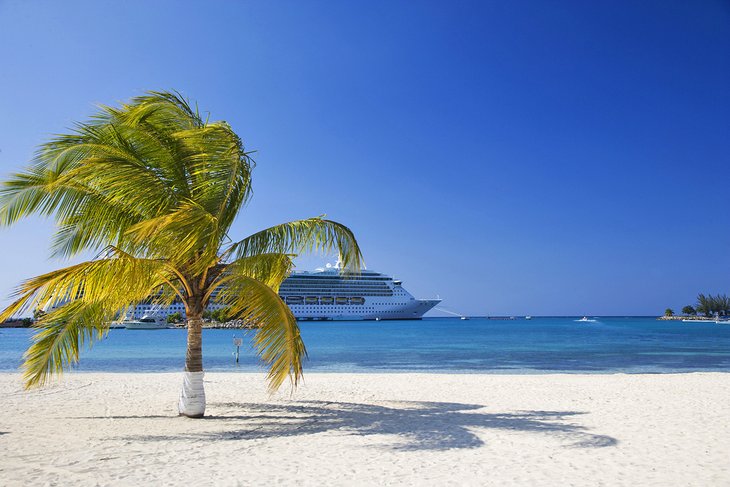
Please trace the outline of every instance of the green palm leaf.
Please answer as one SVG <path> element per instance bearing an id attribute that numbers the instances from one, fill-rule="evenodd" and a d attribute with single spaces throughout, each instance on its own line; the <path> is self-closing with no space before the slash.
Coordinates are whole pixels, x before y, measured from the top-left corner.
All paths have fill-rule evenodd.
<path id="1" fill-rule="evenodd" d="M 16 291 L 17 300 L 0 315 L 0 321 L 26 310 L 51 306 L 52 310 L 41 318 L 35 325 L 40 330 L 32 339 L 33 343 L 25 356 L 24 370 L 27 386 L 42 385 L 50 374 L 60 372 L 65 365 L 75 363 L 78 359 L 79 351 L 85 342 L 101 337 L 108 329 L 110 320 L 124 315 L 128 308 L 151 295 L 161 304 L 169 304 L 175 296 L 175 290 L 170 284 L 174 277 L 165 262 L 139 259 L 117 252 L 114 257 L 87 262 L 45 274 L 25 281 Z"/>
<path id="2" fill-rule="evenodd" d="M 246 276 L 234 274 L 218 295 L 216 301 L 231 309 L 232 313 L 257 326 L 253 340 L 254 347 L 264 363 L 269 366 L 268 380 L 271 393 L 279 388 L 286 378 L 290 378 L 293 386 L 297 385 L 302 375 L 303 361 L 306 357 L 306 351 L 296 320 L 288 307 L 273 289 L 261 282 Z"/>
<path id="3" fill-rule="evenodd" d="M 71 302 L 57 309 L 46 315 L 33 326 L 38 330 L 32 339 L 33 343 L 24 354 L 23 373 L 26 387 L 39 386 L 45 385 L 53 374 L 61 374 L 65 367 L 78 362 L 80 352 L 86 343 L 92 344 L 93 340 L 103 338 L 108 329 L 101 326 L 110 316 L 109 310 L 100 304 L 91 305 L 80 302 Z"/>
<path id="4" fill-rule="evenodd" d="M 14 292 L 15 301 L 0 314 L 0 322 L 22 313 L 49 306 L 57 306 L 70 301 L 76 301 L 89 304 L 103 302 L 116 309 L 120 310 L 144 299 L 162 286 L 170 284 L 176 277 L 166 262 L 146 259 L 138 259 L 117 251 L 109 251 L 114 253 L 114 257 L 86 262 L 44 274 L 24 281 Z"/>
<path id="5" fill-rule="evenodd" d="M 222 287 L 226 286 L 228 282 L 234 280 L 239 276 L 243 276 L 251 278 L 261 282 L 270 287 L 273 291 L 278 292 L 279 287 L 284 280 L 289 276 L 294 266 L 293 262 L 290 255 L 284 254 L 270 253 L 247 257 L 242 257 L 231 263 L 220 267 L 218 276 L 216 281 L 211 284 L 206 298 L 210 297 L 214 291 Z"/>
<path id="6" fill-rule="evenodd" d="M 337 249 L 343 268 L 358 272 L 362 263 L 362 254 L 352 231 L 342 224 L 319 217 L 295 221 L 274 226 L 256 233 L 232 245 L 227 251 L 237 258 L 269 253 L 299 254 L 305 252 L 317 252 L 328 253 Z"/>

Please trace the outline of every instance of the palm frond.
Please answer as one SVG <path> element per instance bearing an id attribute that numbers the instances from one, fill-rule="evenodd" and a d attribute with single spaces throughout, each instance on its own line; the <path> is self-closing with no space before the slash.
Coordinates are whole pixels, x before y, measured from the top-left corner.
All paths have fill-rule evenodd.
<path id="1" fill-rule="evenodd" d="M 276 225 L 256 233 L 234 244 L 226 252 L 238 258 L 268 253 L 297 254 L 304 252 L 317 252 L 328 253 L 336 249 L 344 269 L 354 272 L 359 272 L 362 262 L 362 254 L 352 231 L 342 224 L 318 217 Z"/>
<path id="2" fill-rule="evenodd" d="M 166 262 L 147 259 L 139 259 L 117 252 L 112 257 L 85 262 L 38 276 L 25 281 L 13 292 L 14 302 L 0 314 L 0 322 L 12 317 L 40 308 L 59 306 L 74 301 L 89 304 L 102 302 L 118 312 L 146 298 L 163 286 L 169 285 L 177 279 Z"/>
<path id="3" fill-rule="evenodd" d="M 219 219 L 218 231 L 223 235 L 250 194 L 250 171 L 253 165 L 240 139 L 225 122 L 206 124 L 179 94 L 153 92 L 117 109 L 105 106 L 87 122 L 78 124 L 71 134 L 57 136 L 39 149 L 32 165 L 24 172 L 14 175 L 0 187 L 0 223 L 9 224 L 31 214 L 54 215 L 62 231 L 56 238 L 55 252 L 68 256 L 85 249 L 97 250 L 111 244 L 133 252 L 133 248 L 123 242 L 126 229 L 133 224 L 176 212 L 181 206 L 193 201 Z M 113 225 L 107 223 L 111 214 Z"/>
<path id="4" fill-rule="evenodd" d="M 227 230 L 241 206 L 247 201 L 251 194 L 251 171 L 254 165 L 253 161 L 243 148 L 242 142 L 229 125 L 223 122 L 210 124 L 203 128 L 182 131 L 172 134 L 181 148 L 181 164 L 188 168 L 191 182 L 191 197 L 209 212 L 220 220 L 222 232 Z"/>
<path id="5" fill-rule="evenodd" d="M 91 344 L 93 340 L 102 338 L 109 329 L 101 326 L 106 320 L 112 319 L 114 313 L 102 304 L 98 303 L 91 304 L 79 301 L 75 301 L 58 308 L 43 316 L 34 326 L 38 331 L 32 338 L 32 344 L 24 354 L 23 371 L 23 377 L 26 388 L 45 385 L 52 375 L 62 373 L 63 369 L 78 362 L 80 352 L 86 342 Z"/>
<path id="6" fill-rule="evenodd" d="M 216 301 L 230 308 L 231 312 L 258 327 L 253 338 L 253 345 L 261 359 L 269 368 L 267 377 L 270 392 L 276 391 L 288 377 L 291 381 L 292 387 L 296 387 L 302 376 L 303 361 L 306 357 L 306 350 L 296 320 L 288 306 L 284 303 L 275 291 L 265 284 L 249 277 L 238 276 L 228 281 L 225 287 L 221 287 Z"/>
<path id="7" fill-rule="evenodd" d="M 249 257 L 243 257 L 222 267 L 219 271 L 217 279 L 210 283 L 208 293 L 203 297 L 206 304 L 211 295 L 218 289 L 227 285 L 228 282 L 237 279 L 241 276 L 251 278 L 261 282 L 271 288 L 274 292 L 278 292 L 281 283 L 290 275 L 294 265 L 292 260 L 292 256 L 284 254 L 263 254 Z"/>
<path id="8" fill-rule="evenodd" d="M 174 210 L 154 218 L 144 220 L 128 228 L 125 235 L 134 245 L 135 251 L 149 257 L 167 257 L 171 262 L 182 263 L 192 261 L 196 261 L 193 272 L 200 272 L 217 262 L 217 258 L 220 241 L 218 219 L 195 201 L 187 201 L 182 203 Z"/>
<path id="9" fill-rule="evenodd" d="M 64 367 L 78 361 L 79 353 L 85 342 L 100 338 L 108 331 L 110 320 L 121 318 L 129 307 L 151 297 L 156 302 L 166 305 L 171 303 L 178 291 L 173 283 L 174 275 L 165 262 L 134 258 L 121 252 L 115 252 L 113 257 L 86 262 L 48 273 L 25 281 L 16 291 L 16 300 L 0 314 L 0 322 L 14 315 L 38 308 L 51 308 L 34 326 L 38 331 L 33 338 L 33 343 L 24 356 L 23 368 L 26 386 L 43 385 L 52 374 L 60 373 Z"/>
<path id="10" fill-rule="evenodd" d="M 52 215 L 63 203 L 66 195 L 59 191 L 59 185 L 58 181 L 61 175 L 60 171 L 55 168 L 49 168 L 37 163 L 32 165 L 24 172 L 14 174 L 0 186 L 0 223 L 4 225 L 10 225 L 25 217 L 35 213 L 45 216 Z"/>

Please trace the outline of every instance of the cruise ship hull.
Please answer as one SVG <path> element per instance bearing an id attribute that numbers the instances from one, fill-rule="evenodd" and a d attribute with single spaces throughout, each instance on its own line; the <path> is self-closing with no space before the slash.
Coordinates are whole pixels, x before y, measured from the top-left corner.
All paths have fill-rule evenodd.
<path id="1" fill-rule="evenodd" d="M 344 312 L 336 309 L 316 310 L 311 306 L 304 305 L 300 306 L 294 305 L 289 306 L 296 319 L 302 321 L 351 321 L 374 320 L 420 320 L 429 311 L 441 301 L 434 299 L 418 299 L 413 304 L 403 307 L 395 306 L 390 309 L 381 309 L 375 312 L 363 314 L 356 314 L 357 309 L 350 313 Z"/>
<path id="2" fill-rule="evenodd" d="M 319 310 L 315 306 L 307 305 L 289 305 L 293 313 L 297 320 L 306 321 L 349 321 L 372 320 L 417 320 L 422 319 L 423 315 L 437 305 L 441 300 L 415 300 L 411 303 L 404 305 L 399 304 L 388 307 L 379 307 L 374 311 L 364 313 L 356 308 L 349 310 L 339 310 L 334 306 Z"/>

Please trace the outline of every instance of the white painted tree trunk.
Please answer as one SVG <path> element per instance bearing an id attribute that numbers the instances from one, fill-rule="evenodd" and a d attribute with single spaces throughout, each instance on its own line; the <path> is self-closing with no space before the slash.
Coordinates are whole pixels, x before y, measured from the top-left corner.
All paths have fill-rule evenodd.
<path id="1" fill-rule="evenodd" d="M 205 372 L 191 372 L 185 371 L 183 385 L 180 396 L 178 408 L 180 415 L 197 418 L 204 415 L 206 402 L 203 379 Z"/>

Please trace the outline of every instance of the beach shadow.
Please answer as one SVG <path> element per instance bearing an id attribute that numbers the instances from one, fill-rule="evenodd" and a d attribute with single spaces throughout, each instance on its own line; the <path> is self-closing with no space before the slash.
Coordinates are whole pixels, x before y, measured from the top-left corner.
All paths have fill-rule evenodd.
<path id="1" fill-rule="evenodd" d="M 102 416 L 70 416 L 65 419 L 122 419 L 168 419 L 171 417 L 168 415 L 106 415 Z"/>
<path id="2" fill-rule="evenodd" d="M 520 411 L 508 413 L 491 413 L 480 411 L 482 405 L 438 402 L 401 402 L 376 405 L 341 402 L 311 401 L 299 401 L 283 404 L 237 403 L 209 403 L 209 411 L 218 413 L 202 420 L 217 426 L 216 431 L 188 433 L 176 435 L 139 435 L 124 438 L 135 441 L 160 441 L 179 440 L 240 441 L 306 435 L 335 431 L 343 435 L 381 435 L 393 438 L 390 447 L 397 450 L 437 450 L 477 448 L 485 444 L 476 431 L 505 430 L 550 435 L 564 442 L 566 447 L 583 448 L 598 448 L 615 446 L 618 442 L 615 438 L 591 433 L 583 426 L 571 422 L 575 417 L 586 413 L 571 411 Z"/>

